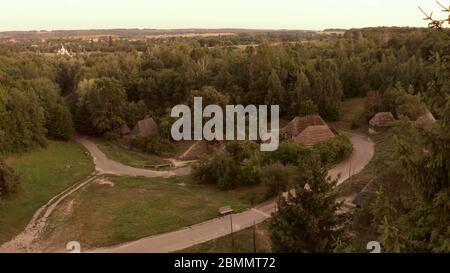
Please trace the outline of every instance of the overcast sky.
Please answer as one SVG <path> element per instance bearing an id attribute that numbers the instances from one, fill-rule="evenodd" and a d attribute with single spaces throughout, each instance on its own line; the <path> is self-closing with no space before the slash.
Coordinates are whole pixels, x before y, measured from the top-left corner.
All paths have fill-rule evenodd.
<path id="1" fill-rule="evenodd" d="M 433 11 L 437 14 L 440 10 L 434 0 L 157 0 L 0 0 L 0 31 L 13 30 L 42 30 L 108 28 L 245 28 L 272 29 L 305 29 L 318 30 L 326 28 L 345 28 L 375 26 L 425 26 L 426 22 L 422 21 L 422 15 L 418 9 L 419 5 L 428 11 Z M 444 4 L 449 4 L 450 0 L 440 0 Z"/>

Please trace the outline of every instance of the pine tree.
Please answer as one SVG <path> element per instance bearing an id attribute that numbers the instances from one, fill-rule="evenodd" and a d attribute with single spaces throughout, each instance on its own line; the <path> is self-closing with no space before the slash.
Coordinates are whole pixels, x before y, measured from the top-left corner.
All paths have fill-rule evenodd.
<path id="1" fill-rule="evenodd" d="M 341 234 L 341 228 L 342 220 L 335 214 L 340 206 L 336 199 L 336 195 L 333 191 L 333 187 L 336 185 L 337 181 L 332 181 L 328 176 L 326 169 L 320 163 L 316 162 L 299 172 L 299 177 L 295 184 L 294 189 L 290 191 L 287 197 L 281 196 L 279 198 L 277 212 L 271 220 L 270 225 L 272 245 L 275 252 L 292 252 L 296 253 L 311 252 L 332 252 L 336 245 L 337 240 Z"/>

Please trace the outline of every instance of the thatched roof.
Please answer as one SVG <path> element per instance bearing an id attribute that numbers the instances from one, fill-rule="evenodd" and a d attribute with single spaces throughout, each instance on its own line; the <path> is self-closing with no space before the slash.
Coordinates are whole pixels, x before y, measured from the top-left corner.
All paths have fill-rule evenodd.
<path id="1" fill-rule="evenodd" d="M 388 112 L 379 112 L 381 113 L 377 113 L 369 122 L 369 125 L 373 128 L 383 128 L 392 127 L 394 123 L 395 119 L 392 113 Z"/>
<path id="2" fill-rule="evenodd" d="M 281 130 L 281 134 L 283 138 L 290 140 L 297 143 L 300 143 L 308 147 L 312 146 L 319 142 L 328 140 L 334 137 L 333 133 L 328 126 L 319 115 L 311 115 L 303 117 L 297 117 L 292 120 L 286 127 Z"/>
<path id="3" fill-rule="evenodd" d="M 335 136 L 328 126 L 326 125 L 318 125 L 316 126 L 310 126 L 304 129 L 300 134 L 293 138 L 294 142 L 303 144 L 304 146 L 309 147 L 313 146 L 317 143 L 319 142 L 326 141 L 333 138 Z"/>
<path id="4" fill-rule="evenodd" d="M 417 126 L 421 126 L 429 124 L 432 124 L 436 122 L 436 120 L 431 112 L 427 111 L 427 113 L 419 117 L 415 122 L 415 123 Z"/>
<path id="5" fill-rule="evenodd" d="M 309 126 L 323 125 L 327 125 L 319 115 L 307 115 L 309 116 L 300 117 L 296 117 L 285 127 L 281 130 L 281 134 L 289 135 L 290 137 L 294 137 L 298 135 Z"/>
<path id="6" fill-rule="evenodd" d="M 159 134 L 159 127 L 153 118 L 149 118 L 142 120 L 137 122 L 137 123 L 131 132 L 131 134 L 142 137 L 150 136 Z"/>

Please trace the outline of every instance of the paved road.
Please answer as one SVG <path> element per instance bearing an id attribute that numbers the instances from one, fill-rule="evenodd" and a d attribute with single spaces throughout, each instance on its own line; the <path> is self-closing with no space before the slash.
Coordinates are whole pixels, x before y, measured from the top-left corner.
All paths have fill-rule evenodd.
<path id="1" fill-rule="evenodd" d="M 93 250 L 92 252 L 133 253 L 171 252 L 180 250 L 230 234 L 231 230 L 231 221 L 230 216 L 215 219 L 176 231 L 144 238 L 139 240 L 112 247 Z M 328 172 L 333 179 L 341 175 L 337 182 L 341 183 L 353 175 L 360 172 L 369 162 L 373 156 L 374 152 L 374 143 L 365 136 L 352 134 L 351 139 L 354 149 L 352 155 L 346 160 L 337 165 Z M 253 208 L 232 216 L 233 230 L 236 231 L 247 228 L 255 224 L 262 222 L 270 217 L 271 213 L 276 212 L 276 201 L 272 200 Z"/>
<path id="2" fill-rule="evenodd" d="M 84 146 L 91 154 L 95 162 L 97 173 L 82 183 L 73 186 L 56 196 L 40 209 L 35 214 L 23 233 L 4 245 L 0 246 L 0 252 L 24 252 L 40 251 L 30 247 L 32 242 L 37 238 L 45 226 L 46 221 L 56 206 L 65 198 L 89 183 L 99 174 L 111 174 L 129 176 L 160 177 L 180 176 L 187 175 L 192 171 L 189 167 L 183 167 L 167 171 L 155 171 L 130 167 L 109 159 L 105 155 L 93 142 L 86 138 L 80 137 L 75 139 Z M 117 246 L 93 250 L 93 252 L 171 252 L 183 249 L 230 234 L 231 230 L 231 215 L 214 219 L 176 231 L 149 237 Z M 329 171 L 331 178 L 337 178 L 340 173 L 339 183 L 343 182 L 350 176 L 359 172 L 367 165 L 374 153 L 374 143 L 365 136 L 352 134 L 351 139 L 354 149 L 350 158 L 337 165 Z M 270 218 L 272 213 L 276 211 L 276 200 L 272 200 L 232 216 L 233 224 L 233 231 L 244 229 Z"/>
<path id="3" fill-rule="evenodd" d="M 106 156 L 97 146 L 97 145 L 85 137 L 76 137 L 75 140 L 84 146 L 90 153 L 93 158 L 97 171 L 101 174 L 110 174 L 124 176 L 132 176 L 155 177 L 160 177 L 183 176 L 188 175 L 191 171 L 191 167 L 183 167 L 171 170 L 163 171 L 158 171 L 131 167 L 112 160 L 106 157 Z"/>

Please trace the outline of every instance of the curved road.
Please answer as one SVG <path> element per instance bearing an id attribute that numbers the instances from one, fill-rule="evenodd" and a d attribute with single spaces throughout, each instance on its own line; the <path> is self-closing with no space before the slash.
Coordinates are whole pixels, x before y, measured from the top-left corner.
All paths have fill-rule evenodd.
<path id="1" fill-rule="evenodd" d="M 135 168 L 108 159 L 95 143 L 84 137 L 77 137 L 76 140 L 86 148 L 94 159 L 97 172 L 86 180 L 69 188 L 53 198 L 45 205 L 37 211 L 24 231 L 9 242 L 0 246 L 0 252 L 29 252 L 40 251 L 31 247 L 32 243 L 39 235 L 45 226 L 47 219 L 57 205 L 68 196 L 86 185 L 102 174 L 110 174 L 128 176 L 161 177 L 179 176 L 188 175 L 191 171 L 190 167 L 183 167 L 166 171 L 158 171 Z M 176 231 L 153 236 L 116 246 L 93 250 L 93 252 L 171 252 L 179 250 L 227 235 L 231 233 L 230 216 L 221 217 Z M 351 134 L 351 141 L 355 150 L 349 158 L 334 167 L 328 172 L 332 179 L 339 178 L 337 183 L 342 183 L 352 175 L 358 173 L 366 166 L 373 156 L 374 152 L 374 143 L 364 135 Z M 232 215 L 233 231 L 244 229 L 270 218 L 272 213 L 276 211 L 276 200 L 272 200 L 240 213 Z M 177 165 L 183 166 L 182 162 L 177 162 Z"/>
<path id="2" fill-rule="evenodd" d="M 232 217 L 233 227 L 233 231 L 238 231 L 262 222 L 271 217 L 271 214 L 276 211 L 276 200 L 272 200 L 240 213 L 229 216 L 221 217 L 176 231 L 148 237 L 135 241 L 111 247 L 93 250 L 92 252 L 127 253 L 151 253 L 172 252 L 180 250 L 227 235 L 231 233 L 230 217 Z M 351 134 L 351 140 L 354 150 L 351 156 L 346 160 L 335 166 L 329 171 L 329 175 L 334 179 L 339 177 L 338 183 L 342 183 L 352 175 L 359 173 L 369 162 L 373 156 L 374 152 L 374 143 L 366 136 L 355 134 Z M 81 142 L 90 151 L 96 148 L 94 144 L 86 140 Z M 120 170 L 129 172 L 135 168 L 129 169 Z M 184 170 L 187 174 L 189 170 Z"/>
<path id="3" fill-rule="evenodd" d="M 101 174 L 110 174 L 122 176 L 132 176 L 155 177 L 165 177 L 165 178 L 173 176 L 184 176 L 190 174 L 192 168 L 188 167 L 183 167 L 172 170 L 163 171 L 159 171 L 144 169 L 137 168 L 128 166 L 110 159 L 97 147 L 97 145 L 85 137 L 76 137 L 75 140 L 84 146 L 88 150 L 92 157 L 94 161 L 97 171 Z"/>

